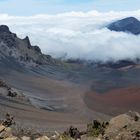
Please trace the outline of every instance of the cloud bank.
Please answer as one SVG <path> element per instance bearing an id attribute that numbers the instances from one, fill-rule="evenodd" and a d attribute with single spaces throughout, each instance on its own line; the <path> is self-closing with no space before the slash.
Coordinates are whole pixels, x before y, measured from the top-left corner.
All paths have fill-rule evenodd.
<path id="1" fill-rule="evenodd" d="M 27 17 L 12 16 L 5 14 L 0 14 L 0 24 L 5 24 L 9 26 L 12 32 L 16 32 L 19 37 L 23 38 L 28 35 L 33 45 L 37 45 L 41 48 L 43 53 L 52 55 L 54 57 L 58 57 L 78 59 L 94 60 L 105 61 L 112 60 L 131 59 L 140 58 L 140 36 L 136 36 L 131 34 L 120 32 L 109 31 L 105 26 L 112 22 L 126 17 L 133 16 L 140 20 L 140 10 L 135 11 L 117 12 L 110 11 L 112 12 L 101 13 L 97 11 L 83 12 L 76 12 L 64 13 L 52 15 L 38 15 Z"/>

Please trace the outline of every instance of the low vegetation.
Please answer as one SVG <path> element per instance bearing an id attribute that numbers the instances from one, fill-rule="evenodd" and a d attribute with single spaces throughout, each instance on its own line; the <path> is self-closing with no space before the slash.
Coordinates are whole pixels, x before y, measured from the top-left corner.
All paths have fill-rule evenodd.
<path id="1" fill-rule="evenodd" d="M 87 127 L 87 135 L 90 136 L 97 137 L 101 134 L 103 136 L 105 132 L 105 130 L 109 124 L 109 122 L 101 122 L 103 123 L 99 122 L 101 121 L 95 120 L 93 122 L 88 124 Z"/>
<path id="2" fill-rule="evenodd" d="M 5 120 L 2 120 L 0 126 L 0 139 L 7 140 L 79 140 L 77 139 L 85 140 L 89 139 L 94 140 L 140 140 L 140 114 L 136 112 L 132 112 L 130 111 L 129 113 L 123 114 L 111 119 L 110 122 L 101 122 L 97 120 L 95 120 L 87 125 L 87 130 L 85 131 L 79 131 L 78 128 L 71 126 L 70 126 L 68 130 L 63 133 L 58 133 L 58 132 L 42 134 L 32 129 L 16 127 L 11 127 L 15 125 L 14 118 L 14 117 L 7 113 L 5 117 Z"/>

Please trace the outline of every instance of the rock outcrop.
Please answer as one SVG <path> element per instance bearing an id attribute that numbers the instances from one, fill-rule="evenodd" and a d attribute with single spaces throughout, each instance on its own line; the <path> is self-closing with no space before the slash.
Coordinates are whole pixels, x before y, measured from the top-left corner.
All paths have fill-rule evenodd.
<path id="1" fill-rule="evenodd" d="M 31 44 L 28 36 L 23 39 L 18 38 L 16 34 L 11 32 L 8 27 L 9 26 L 3 25 L 1 25 L 0 28 L 0 59 L 10 59 L 12 58 L 19 62 L 21 64 L 23 64 L 27 66 L 33 66 L 46 64 L 51 63 L 55 63 L 55 61 L 51 56 L 42 54 L 41 49 L 37 46 L 32 46 Z"/>
<path id="2" fill-rule="evenodd" d="M 140 114 L 136 112 L 129 111 L 128 113 L 122 114 L 118 116 L 111 119 L 107 124 L 96 121 L 96 124 L 94 123 L 91 124 L 87 132 L 88 135 L 83 137 L 82 139 L 85 140 L 91 139 L 96 140 L 140 140 Z M 104 124 L 106 125 L 101 125 Z"/>
<path id="3" fill-rule="evenodd" d="M 20 103 L 23 102 L 29 104 L 30 104 L 30 100 L 21 92 L 14 88 L 12 88 L 5 83 L 4 81 L 0 80 L 0 97 L 1 97 L 7 100 L 11 101 L 20 102 Z"/>
<path id="4" fill-rule="evenodd" d="M 6 140 L 8 139 L 12 140 L 32 140 L 30 139 L 37 140 L 75 140 L 79 139 L 84 140 L 140 140 L 140 114 L 136 112 L 133 112 L 129 111 L 128 113 L 120 115 L 111 119 L 109 123 L 104 128 L 103 125 L 105 123 L 102 123 L 102 126 L 104 129 L 105 130 L 103 134 L 98 134 L 98 136 L 86 135 L 88 134 L 90 130 L 88 130 L 84 132 L 80 132 L 77 128 L 71 127 L 70 128 L 67 132 L 61 133 L 55 132 L 49 136 L 44 134 L 37 135 L 34 133 L 30 132 L 28 136 L 23 133 L 19 135 L 14 135 L 12 128 L 10 128 L 10 125 L 4 125 L 4 123 L 3 122 L 0 126 L 0 137 Z M 101 127 L 101 123 L 98 121 L 94 121 L 93 125 L 94 127 L 94 128 L 98 129 Z M 7 119 L 4 121 L 7 122 Z"/>
<path id="5" fill-rule="evenodd" d="M 114 118 L 113 117 L 109 123 L 109 125 L 105 132 L 104 139 L 107 140 L 105 139 L 114 140 L 139 140 L 140 138 L 140 114 L 136 112 L 133 112 L 129 111 L 128 113 L 120 115 Z"/>
<path id="6" fill-rule="evenodd" d="M 8 26 L 4 25 L 1 25 L 0 28 L 0 33 L 10 33 L 11 34 L 10 30 L 9 30 Z"/>

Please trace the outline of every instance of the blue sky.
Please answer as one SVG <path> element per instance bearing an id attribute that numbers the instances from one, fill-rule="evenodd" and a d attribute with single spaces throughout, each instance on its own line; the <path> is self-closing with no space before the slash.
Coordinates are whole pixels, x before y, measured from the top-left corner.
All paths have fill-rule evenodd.
<path id="1" fill-rule="evenodd" d="M 103 12 L 106 11 L 127 11 L 136 10 L 140 9 L 140 0 L 0 0 L 0 13 L 6 13 L 10 15 L 27 16 L 27 15 L 29 16 L 39 14 L 52 14 L 65 12 L 76 11 L 84 11 L 82 12 L 88 11 L 95 10 Z"/>

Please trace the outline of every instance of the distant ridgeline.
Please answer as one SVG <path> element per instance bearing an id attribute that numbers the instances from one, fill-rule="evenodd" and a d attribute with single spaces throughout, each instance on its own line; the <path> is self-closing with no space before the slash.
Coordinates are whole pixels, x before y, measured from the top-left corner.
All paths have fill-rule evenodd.
<path id="1" fill-rule="evenodd" d="M 121 32 L 119 31 L 131 33 L 135 35 L 139 35 L 140 33 L 140 21 L 137 19 L 133 17 L 128 17 L 121 20 L 117 20 L 119 21 L 114 22 L 107 26 L 108 29 L 112 31 L 116 31 Z"/>

